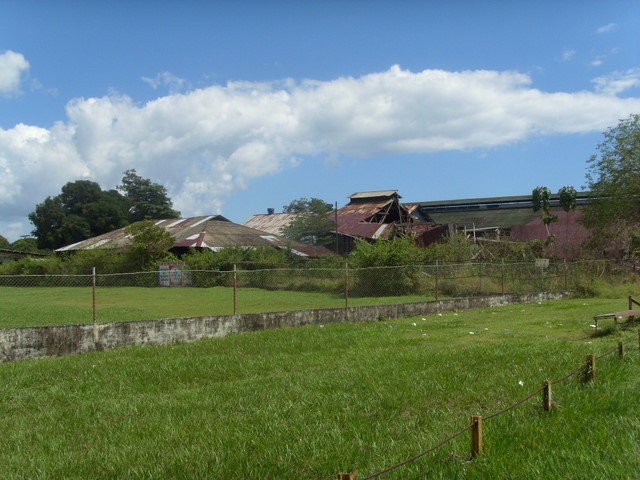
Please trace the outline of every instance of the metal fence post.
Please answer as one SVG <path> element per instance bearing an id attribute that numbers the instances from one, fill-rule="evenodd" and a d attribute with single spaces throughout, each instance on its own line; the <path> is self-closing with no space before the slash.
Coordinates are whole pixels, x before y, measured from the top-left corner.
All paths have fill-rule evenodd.
<path id="1" fill-rule="evenodd" d="M 233 315 L 237 315 L 237 266 L 234 262 L 233 269 Z"/>
<path id="2" fill-rule="evenodd" d="M 349 279 L 348 262 L 345 262 L 345 309 L 348 309 L 349 305 Z"/>
<path id="3" fill-rule="evenodd" d="M 439 267 L 439 262 L 437 259 L 435 262 L 435 300 L 438 301 L 439 279 L 439 270 L 438 265 Z"/>

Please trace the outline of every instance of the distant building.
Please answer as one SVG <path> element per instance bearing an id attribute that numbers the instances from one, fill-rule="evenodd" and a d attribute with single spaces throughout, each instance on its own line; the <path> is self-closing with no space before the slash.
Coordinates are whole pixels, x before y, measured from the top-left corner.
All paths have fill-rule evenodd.
<path id="1" fill-rule="evenodd" d="M 488 198 L 419 202 L 404 204 L 412 210 L 417 222 L 444 226 L 448 226 L 450 231 L 460 231 L 476 239 L 509 240 L 514 241 L 547 240 L 547 232 L 542 220 L 542 211 L 534 212 L 532 196 L 510 196 Z M 559 205 L 559 195 L 551 195 L 552 213 L 558 217 L 558 221 L 549 225 L 549 232 L 555 236 L 555 243 L 549 247 L 548 253 L 564 257 L 574 257 L 589 235 L 589 231 L 579 221 L 583 214 L 582 210 L 589 197 L 588 192 L 580 192 L 577 196 L 577 207 L 575 211 L 565 212 Z"/>
<path id="2" fill-rule="evenodd" d="M 0 248 L 0 264 L 23 259 L 29 257 L 44 257 L 48 256 L 47 254 L 31 252 L 25 252 L 8 249 Z"/>
<path id="3" fill-rule="evenodd" d="M 328 253 L 326 249 L 307 245 L 287 239 L 279 235 L 254 229 L 246 226 L 234 223 L 220 215 L 211 215 L 177 219 L 155 220 L 155 225 L 164 228 L 173 237 L 174 245 L 171 250 L 176 253 L 182 253 L 192 249 L 207 249 L 218 251 L 226 247 L 272 247 L 282 249 L 288 249 L 299 256 L 316 256 Z M 60 248 L 56 252 L 64 252 L 80 250 L 103 249 L 126 250 L 131 242 L 131 236 L 127 235 L 124 228 L 114 231 Z"/>

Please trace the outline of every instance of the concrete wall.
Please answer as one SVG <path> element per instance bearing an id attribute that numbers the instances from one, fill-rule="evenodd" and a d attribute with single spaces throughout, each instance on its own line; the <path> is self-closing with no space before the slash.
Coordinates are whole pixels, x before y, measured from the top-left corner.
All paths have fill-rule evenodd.
<path id="1" fill-rule="evenodd" d="M 329 309 L 183 318 L 90 325 L 70 325 L 0 329 L 0 363 L 14 360 L 81 353 L 126 346 L 154 344 L 158 345 L 196 341 L 200 339 L 222 337 L 230 333 L 246 332 L 266 329 L 348 321 L 356 322 L 407 317 L 454 310 L 459 310 L 561 299 L 566 295 L 558 292 L 532 295 L 509 295 L 449 300 L 444 301 Z"/>

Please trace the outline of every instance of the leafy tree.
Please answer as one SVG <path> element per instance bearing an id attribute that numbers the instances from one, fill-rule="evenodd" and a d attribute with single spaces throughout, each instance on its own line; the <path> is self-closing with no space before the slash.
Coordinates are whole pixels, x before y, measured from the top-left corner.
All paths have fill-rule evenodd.
<path id="1" fill-rule="evenodd" d="M 37 238 L 38 248 L 54 249 L 114 230 L 123 227 L 128 223 L 127 218 L 129 201 L 115 190 L 103 191 L 97 183 L 85 180 L 78 180 L 64 185 L 60 194 L 54 197 L 47 197 L 44 202 L 36 205 L 35 211 L 29 214 L 29 218 L 35 227 L 33 234 Z"/>
<path id="2" fill-rule="evenodd" d="M 610 128 L 603 133 L 604 139 L 597 147 L 598 152 L 590 157 L 587 178 L 588 187 L 592 193 L 590 201 L 585 207 L 583 223 L 593 231 L 592 239 L 594 246 L 617 246 L 627 251 L 631 249 L 634 238 L 638 236 L 640 221 L 640 114 L 634 114 L 619 121 L 618 125 Z"/>
<path id="3" fill-rule="evenodd" d="M 122 184 L 116 188 L 123 193 L 131 203 L 129 211 L 129 220 L 131 223 L 147 219 L 157 219 L 176 218 L 180 217 L 180 213 L 172 208 L 172 202 L 168 195 L 166 188 L 160 184 L 154 183 L 149 179 L 138 176 L 135 169 L 131 169 L 124 172 Z"/>
<path id="4" fill-rule="evenodd" d="M 147 267 L 154 266 L 154 263 L 167 256 L 169 250 L 174 244 L 173 239 L 167 230 L 161 227 L 156 225 L 153 220 L 144 220 L 125 227 L 125 234 L 132 236 L 132 243 L 127 254 L 143 269 Z"/>
<path id="5" fill-rule="evenodd" d="M 9 248 L 16 251 L 22 252 L 26 252 L 35 253 L 40 251 L 37 244 L 37 239 L 30 237 L 28 238 L 21 238 L 11 243 Z"/>
<path id="6" fill-rule="evenodd" d="M 290 204 L 283 207 L 283 212 L 288 213 L 297 214 L 294 218 L 287 226 L 283 228 L 283 234 L 290 239 L 313 245 L 318 245 L 331 246 L 335 241 L 335 222 L 331 219 L 332 205 L 318 198 L 301 198 L 292 201 Z"/>
<path id="7" fill-rule="evenodd" d="M 9 242 L 4 236 L 0 235 L 0 248 L 8 248 L 10 244 Z"/>
<path id="8" fill-rule="evenodd" d="M 555 240 L 555 236 L 550 231 L 548 226 L 552 223 L 557 222 L 558 217 L 551 212 L 551 191 L 546 187 L 541 187 L 539 186 L 534 189 L 532 193 L 533 208 L 534 212 L 542 210 L 542 220 L 547 233 L 547 242 L 552 244 Z"/>

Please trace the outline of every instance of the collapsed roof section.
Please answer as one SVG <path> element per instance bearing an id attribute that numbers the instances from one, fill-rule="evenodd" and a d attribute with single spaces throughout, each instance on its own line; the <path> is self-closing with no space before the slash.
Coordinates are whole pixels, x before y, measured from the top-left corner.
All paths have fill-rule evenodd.
<path id="1" fill-rule="evenodd" d="M 337 230 L 338 234 L 367 239 L 389 239 L 395 234 L 399 226 L 411 223 L 413 220 L 408 209 L 400 203 L 400 196 L 397 190 L 387 190 L 383 191 L 359 192 L 349 196 L 350 203 L 337 210 Z"/>
<path id="2" fill-rule="evenodd" d="M 175 243 L 171 250 L 198 249 L 208 249 L 217 251 L 227 247 L 272 247 L 284 249 L 289 249 L 294 253 L 301 256 L 316 256 L 329 252 L 325 250 L 293 241 L 283 237 L 235 223 L 220 215 L 213 215 L 174 219 L 157 220 L 154 224 L 165 229 L 172 237 Z M 81 250 L 89 250 L 97 248 L 105 249 L 124 250 L 130 245 L 132 237 L 125 232 L 123 228 L 58 249 L 57 252 L 63 252 Z"/>

